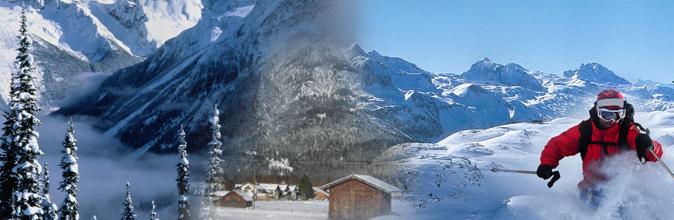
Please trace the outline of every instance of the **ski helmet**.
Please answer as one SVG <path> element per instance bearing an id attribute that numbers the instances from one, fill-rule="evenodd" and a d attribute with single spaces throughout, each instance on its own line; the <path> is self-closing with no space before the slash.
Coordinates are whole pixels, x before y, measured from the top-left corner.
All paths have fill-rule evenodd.
<path id="1" fill-rule="evenodd" d="M 614 89 L 607 89 L 602 91 L 597 95 L 597 99 L 595 103 L 596 108 L 597 112 L 597 116 L 601 119 L 607 122 L 612 123 L 622 119 L 625 117 L 625 109 L 624 107 L 625 103 L 625 99 L 622 93 Z"/>

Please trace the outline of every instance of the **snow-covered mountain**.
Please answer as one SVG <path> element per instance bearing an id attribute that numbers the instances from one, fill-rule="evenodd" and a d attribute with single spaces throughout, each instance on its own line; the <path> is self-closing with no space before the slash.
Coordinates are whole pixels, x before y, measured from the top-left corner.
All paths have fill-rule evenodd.
<path id="1" fill-rule="evenodd" d="M 619 85 L 623 85 L 630 84 L 630 82 L 621 77 L 617 75 L 612 71 L 605 67 L 597 63 L 589 63 L 587 64 L 582 64 L 579 69 L 566 71 L 562 74 L 568 78 L 575 78 L 586 81 L 596 83 L 602 84 Z"/>
<path id="2" fill-rule="evenodd" d="M 141 61 L 143 57 L 152 53 L 166 41 L 192 26 L 200 19 L 202 6 L 200 0 L 176 1 L 121 1 L 99 0 L 76 1 L 66 0 L 51 0 L 47 1 L 27 1 L 29 29 L 34 41 L 33 52 L 41 75 L 36 77 L 43 105 L 49 107 L 58 106 L 63 102 L 68 90 L 82 85 L 93 72 L 108 74 Z M 7 73 L 12 71 L 17 41 L 16 36 L 19 24 L 18 19 L 23 1 L 1 1 L 0 7 L 0 72 Z M 7 99 L 8 83 L 9 74 L 1 74 L 0 79 L 3 100 Z"/>
<path id="3" fill-rule="evenodd" d="M 194 26 L 168 42 L 141 64 L 122 70 L 105 81 L 102 88 L 80 104 L 65 108 L 62 112 L 66 114 L 85 114 L 100 118 L 99 128 L 144 151 L 163 151 L 171 148 L 175 138 L 172 134 L 179 124 L 188 124 L 189 139 L 198 145 L 207 141 L 201 133 L 206 132 L 205 119 L 212 105 L 218 103 L 226 118 L 223 133 L 232 138 L 231 142 L 246 143 L 254 136 L 268 145 L 262 135 L 250 130 L 264 127 L 272 144 L 283 140 L 281 131 L 309 126 L 320 131 L 334 129 L 333 124 L 324 121 L 356 114 L 361 122 L 373 123 L 384 132 L 397 138 L 383 138 L 387 144 L 409 140 L 428 142 L 437 141 L 456 131 L 472 128 L 483 128 L 515 122 L 547 120 L 562 116 L 585 114 L 596 93 L 603 88 L 618 86 L 625 91 L 631 101 L 647 104 L 636 106 L 642 110 L 660 110 L 672 107 L 668 87 L 660 85 L 641 86 L 621 83 L 616 80 L 606 81 L 590 80 L 585 76 L 615 74 L 597 64 L 583 65 L 575 74 L 560 76 L 528 70 L 517 64 L 500 65 L 487 59 L 478 61 L 462 74 L 442 74 L 430 73 L 402 59 L 384 56 L 375 51 L 366 53 L 356 44 L 346 47 L 330 45 L 318 48 L 313 42 L 302 46 L 297 36 L 321 36 L 323 30 L 316 27 L 316 22 L 300 21 L 314 15 L 305 11 L 308 4 L 296 3 L 261 2 L 253 6 L 251 2 L 235 1 L 216 9 L 212 9 Z M 310 65 L 333 65 L 330 73 L 297 71 Z M 311 141 L 315 136 L 300 133 L 294 141 Z M 284 148 L 285 153 L 303 154 L 295 148 Z M 294 47 L 305 48 L 298 59 L 290 61 L 299 50 Z M 320 144 L 304 150 L 325 148 Z M 348 120 L 334 120 L 345 124 Z"/>
<path id="4" fill-rule="evenodd" d="M 494 63 L 487 58 L 485 58 L 472 65 L 470 69 L 462 74 L 465 78 L 473 82 L 511 86 L 519 86 L 537 91 L 544 91 L 545 89 L 537 79 L 533 77 L 530 71 L 517 64 L 511 63 L 512 64 L 503 65 Z"/>
<path id="5" fill-rule="evenodd" d="M 662 110 L 674 107 L 671 97 L 672 91 L 671 86 L 652 83 L 645 85 L 624 84 L 616 74 L 598 64 L 584 64 L 573 74 L 561 76 L 528 70 L 517 64 L 500 65 L 486 58 L 478 61 L 462 74 L 441 74 L 429 73 L 402 59 L 383 56 L 375 51 L 366 53 L 355 44 L 353 51 L 353 64 L 366 77 L 362 84 L 364 92 L 361 96 L 360 103 L 370 114 L 387 122 L 418 141 L 427 142 L 437 141 L 456 131 L 473 128 L 485 128 L 515 122 L 550 120 L 559 117 L 579 115 L 586 115 L 596 93 L 605 88 L 616 88 L 624 90 L 630 102 L 639 103 L 636 107 L 641 110 Z M 608 81 L 602 81 L 597 78 L 613 79 Z M 595 78 L 585 79 L 593 74 Z"/>
<path id="6" fill-rule="evenodd" d="M 212 5 L 197 24 L 166 43 L 145 61 L 120 71 L 106 79 L 98 90 L 78 104 L 62 108 L 61 114 L 81 114 L 97 117 L 96 127 L 138 149 L 137 154 L 142 155 L 147 151 L 174 152 L 177 128 L 184 125 L 191 151 L 202 151 L 209 140 L 207 120 L 215 105 L 221 110 L 222 132 L 225 137 L 227 162 L 238 163 L 248 156 L 258 159 L 278 159 L 289 158 L 293 161 L 322 161 L 327 166 L 340 160 L 363 161 L 371 159 L 391 145 L 413 140 L 403 133 L 382 121 L 360 111 L 355 100 L 353 79 L 359 76 L 351 66 L 350 57 L 336 26 L 344 25 L 344 19 L 334 19 L 333 9 L 339 8 L 340 1 L 301 0 L 274 1 L 213 1 Z M 291 164 L 296 170 L 321 167 L 314 164 Z M 334 172 L 333 177 L 345 173 Z"/>
<path id="7" fill-rule="evenodd" d="M 103 82 L 100 88 L 78 102 L 61 108 L 60 114 L 93 116 L 96 120 L 96 127 L 137 149 L 137 154 L 141 155 L 148 151 L 161 152 L 174 152 L 177 128 L 181 125 L 185 126 L 191 151 L 201 151 L 209 140 L 207 119 L 214 105 L 221 109 L 222 132 L 230 161 L 239 161 L 245 155 L 258 159 L 289 159 L 293 161 L 322 161 L 332 165 L 345 161 L 369 161 L 392 145 L 409 142 L 436 142 L 457 131 L 474 128 L 485 128 L 511 123 L 549 120 L 562 116 L 585 115 L 597 92 L 604 88 L 615 87 L 625 91 L 630 101 L 643 104 L 636 106 L 641 110 L 663 110 L 673 107 L 671 87 L 657 84 L 642 85 L 621 83 L 611 71 L 597 65 L 583 66 L 574 74 L 560 76 L 533 71 L 516 64 L 501 65 L 486 59 L 478 61 L 462 74 L 446 74 L 430 73 L 403 59 L 381 55 L 375 51 L 365 52 L 348 38 L 340 35 L 345 25 L 344 16 L 333 19 L 336 2 L 312 0 L 292 1 L 213 1 L 204 3 L 204 12 L 197 24 L 165 43 L 141 63 L 118 71 Z M 312 166 L 316 165 L 294 162 L 293 167 Z"/>
<path id="8" fill-rule="evenodd" d="M 539 163 L 540 153 L 546 142 L 552 137 L 580 122 L 584 118 L 562 118 L 543 123 L 518 123 L 483 129 L 467 130 L 455 133 L 436 143 L 408 143 L 392 147 L 380 156 L 375 163 L 390 164 L 389 179 L 406 190 L 406 197 L 414 211 L 401 213 L 397 219 L 446 219 L 448 215 L 456 219 L 658 219 L 669 219 L 674 213 L 671 209 L 662 209 L 674 203 L 673 194 L 662 187 L 672 185 L 672 179 L 658 163 L 639 164 L 635 153 L 631 152 L 608 161 L 604 169 L 612 178 L 611 182 L 604 184 L 606 200 L 596 211 L 591 209 L 580 199 L 576 184 L 582 179 L 582 166 L 578 155 L 563 159 L 557 169 L 561 174 L 561 178 L 550 190 L 546 185 L 547 181 L 539 179 L 536 175 L 490 172 L 491 168 L 499 168 L 535 171 Z M 662 143 L 665 151 L 663 159 L 668 164 L 674 164 L 674 110 L 649 112 L 637 112 L 634 119 L 652 131 L 651 136 Z"/>

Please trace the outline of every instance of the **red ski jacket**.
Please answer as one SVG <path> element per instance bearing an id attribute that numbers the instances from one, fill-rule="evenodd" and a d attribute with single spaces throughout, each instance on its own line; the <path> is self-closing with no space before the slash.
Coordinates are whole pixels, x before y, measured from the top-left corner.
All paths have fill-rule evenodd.
<path id="1" fill-rule="evenodd" d="M 580 138 L 579 124 L 556 136 L 549 140 L 541 154 L 541 165 L 548 165 L 554 168 L 558 166 L 559 162 L 563 157 L 572 156 L 579 153 L 578 143 Z M 606 157 L 620 153 L 621 150 L 619 146 L 613 145 L 607 145 L 604 152 L 602 144 L 590 143 L 587 148 L 586 154 L 583 160 L 583 169 L 584 179 L 578 185 L 579 189 L 583 190 L 597 183 L 607 179 L 601 173 L 597 172 L 597 168 L 601 160 Z M 592 133 L 591 142 L 603 142 L 618 143 L 620 126 L 617 124 L 607 129 L 600 129 L 592 121 Z M 636 138 L 640 131 L 636 126 L 631 125 L 627 135 L 627 142 L 631 150 L 635 152 L 636 146 Z M 663 153 L 661 145 L 658 141 L 652 140 L 654 151 L 660 158 Z M 647 152 L 647 161 L 655 161 L 657 160 L 652 153 Z M 635 155 L 635 160 L 638 160 Z"/>

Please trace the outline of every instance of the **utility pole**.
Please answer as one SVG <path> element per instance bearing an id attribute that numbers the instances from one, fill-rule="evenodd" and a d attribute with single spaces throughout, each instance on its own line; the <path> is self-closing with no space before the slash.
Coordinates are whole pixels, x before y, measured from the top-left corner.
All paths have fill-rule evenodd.
<path id="1" fill-rule="evenodd" d="M 256 170 L 254 167 L 253 172 L 253 194 L 252 203 L 252 207 L 253 211 L 255 209 L 257 193 L 257 187 L 256 174 Z"/>

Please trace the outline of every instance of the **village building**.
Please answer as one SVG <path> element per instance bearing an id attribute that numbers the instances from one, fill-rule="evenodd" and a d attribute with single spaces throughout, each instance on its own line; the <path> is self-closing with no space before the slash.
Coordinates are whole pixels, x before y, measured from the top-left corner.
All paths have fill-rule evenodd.
<path id="1" fill-rule="evenodd" d="M 249 194 L 244 192 L 238 191 L 218 191 L 213 194 L 214 199 L 213 204 L 219 207 L 228 207 L 243 208 L 252 206 L 253 199 Z"/>
<path id="2" fill-rule="evenodd" d="M 327 200 L 329 197 L 329 193 L 319 188 L 314 188 L 314 199 L 317 200 Z"/>
<path id="3" fill-rule="evenodd" d="M 391 193 L 401 192 L 398 188 L 374 177 L 367 175 L 352 174 L 334 181 L 319 188 L 329 193 L 329 211 L 328 215 L 330 219 L 340 220 L 353 219 L 367 219 L 387 214 L 391 212 Z"/>
<path id="4" fill-rule="evenodd" d="M 251 184 L 253 183 L 248 183 L 244 184 L 236 184 L 234 188 L 250 194 L 255 194 L 255 199 L 258 200 L 289 199 L 293 199 L 296 190 L 296 186 L 292 185 L 283 184 L 265 183 Z"/>

